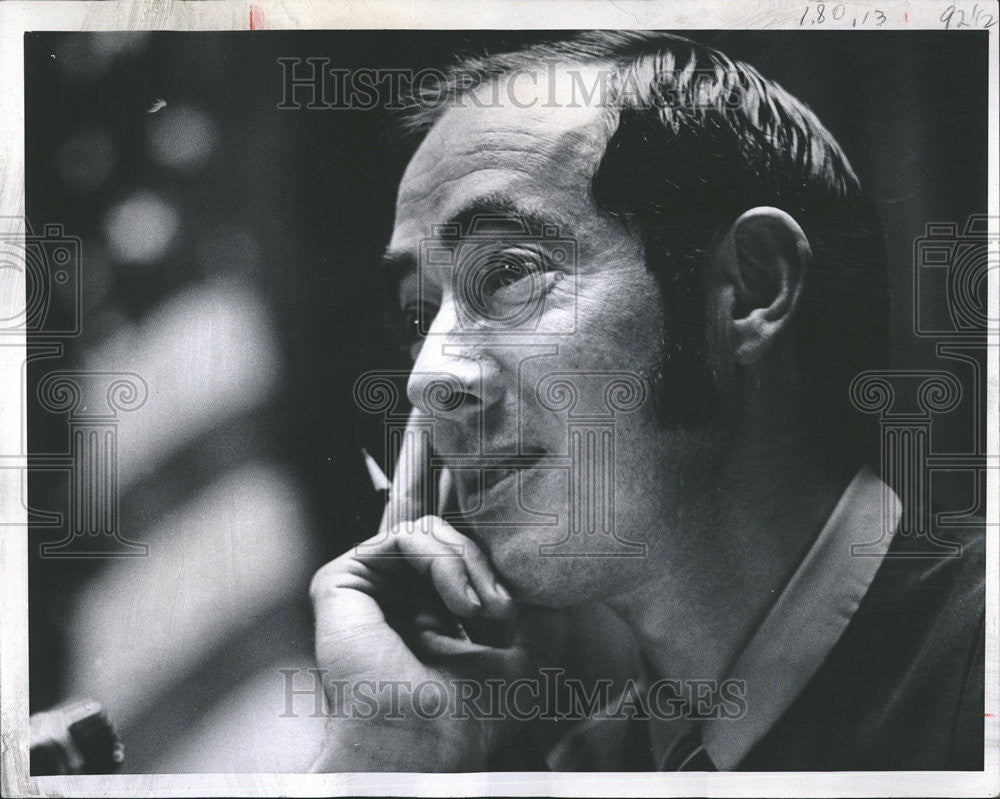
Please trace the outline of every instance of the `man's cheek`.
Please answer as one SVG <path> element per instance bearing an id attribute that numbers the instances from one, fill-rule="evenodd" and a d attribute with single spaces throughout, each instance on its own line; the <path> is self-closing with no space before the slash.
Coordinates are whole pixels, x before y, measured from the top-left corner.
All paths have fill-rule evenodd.
<path id="1" fill-rule="evenodd" d="M 648 274 L 634 275 L 628 270 L 616 275 L 603 274 L 588 280 L 581 279 L 578 300 L 577 336 L 573 337 L 581 353 L 585 353 L 592 362 L 618 366 L 646 364 L 656 354 L 662 326 L 662 317 L 655 285 Z"/>
<path id="2" fill-rule="evenodd" d="M 535 542 L 516 537 L 499 543 L 491 556 L 500 578 L 517 602 L 555 608 L 571 606 L 596 597 L 611 584 L 607 576 L 592 559 L 561 557 L 543 554 Z"/>

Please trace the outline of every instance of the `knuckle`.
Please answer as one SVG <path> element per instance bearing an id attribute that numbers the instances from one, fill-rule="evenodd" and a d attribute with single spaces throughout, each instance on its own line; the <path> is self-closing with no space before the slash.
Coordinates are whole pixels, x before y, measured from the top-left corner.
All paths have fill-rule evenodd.
<path id="1" fill-rule="evenodd" d="M 422 530 L 424 516 L 419 519 L 415 520 L 411 519 L 407 519 L 394 523 L 389 529 L 390 536 L 397 536 L 404 538 Z"/>
<path id="2" fill-rule="evenodd" d="M 426 515 L 414 520 L 401 521 L 390 528 L 390 535 L 397 537 L 397 544 L 404 547 L 415 541 L 419 541 L 428 536 L 434 529 L 436 518 L 432 516 Z"/>
<path id="3" fill-rule="evenodd" d="M 437 517 L 425 514 L 411 523 L 413 532 L 426 534 L 433 530 L 437 525 Z"/>
<path id="4" fill-rule="evenodd" d="M 343 571 L 345 555 L 325 564 L 314 573 L 310 581 L 309 590 L 309 596 L 314 603 L 328 596 L 337 585 L 339 576 Z"/>

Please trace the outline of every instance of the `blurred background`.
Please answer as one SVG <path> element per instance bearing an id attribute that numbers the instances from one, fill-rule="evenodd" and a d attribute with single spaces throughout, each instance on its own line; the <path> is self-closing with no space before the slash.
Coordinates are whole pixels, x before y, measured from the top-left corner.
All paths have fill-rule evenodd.
<path id="1" fill-rule="evenodd" d="M 395 136 L 389 111 L 279 110 L 284 86 L 278 57 L 328 58 L 332 67 L 415 68 L 446 65 L 456 52 L 495 50 L 549 36 L 543 32 L 259 32 L 37 33 L 25 35 L 27 214 L 36 235 L 53 222 L 82 240 L 80 332 L 48 355 L 40 348 L 28 365 L 29 449 L 36 454 L 67 451 L 67 418 L 36 403 L 37 383 L 54 370 L 128 371 L 141 375 L 149 388 L 145 405 L 118 418 L 119 532 L 127 539 L 149 545 L 147 557 L 80 559 L 39 556 L 39 545 L 66 537 L 46 513 L 66 513 L 69 481 L 60 471 L 32 473 L 27 496 L 31 510 L 30 687 L 33 713 L 73 696 L 102 701 L 126 742 L 127 772 L 304 770 L 318 745 L 322 727 L 309 694 L 294 700 L 295 713 L 286 715 L 286 678 L 279 670 L 311 667 L 312 629 L 306 591 L 312 572 L 347 546 L 367 482 L 359 451 L 383 452 L 381 420 L 356 409 L 350 388 L 365 370 L 406 366 L 388 329 L 377 263 L 391 228 L 395 188 L 413 146 Z M 952 370 L 966 388 L 964 402 L 935 425 L 935 451 L 974 452 L 975 366 L 938 357 L 935 338 L 913 336 L 913 246 L 928 222 L 957 222 L 986 211 L 987 41 L 986 33 L 699 32 L 691 36 L 751 62 L 809 104 L 839 140 L 883 215 L 893 284 L 893 367 Z M 956 474 L 934 485 L 942 507 L 978 509 L 980 477 Z M 55 290 L 53 313 L 68 313 L 76 287 Z M 948 310 L 940 303 L 927 312 L 944 319 Z M 303 671 L 295 687 L 312 685 Z"/>

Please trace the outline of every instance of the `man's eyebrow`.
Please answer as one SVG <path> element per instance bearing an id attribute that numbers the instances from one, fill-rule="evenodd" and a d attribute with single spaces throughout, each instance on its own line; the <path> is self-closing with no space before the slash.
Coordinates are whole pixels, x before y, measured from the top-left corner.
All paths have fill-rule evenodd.
<path id="1" fill-rule="evenodd" d="M 404 278 L 416 272 L 416 261 L 413 256 L 406 252 L 388 250 L 381 256 L 381 262 L 383 269 L 383 289 L 390 308 L 399 308 L 399 301 L 400 285 Z"/>
<path id="2" fill-rule="evenodd" d="M 492 195 L 487 195 L 473 200 L 450 218 L 446 224 L 461 235 L 468 235 L 482 228 L 484 232 L 495 232 L 499 229 L 504 232 L 519 233 L 532 236 L 546 235 L 555 236 L 565 235 L 566 228 L 554 210 L 541 213 L 520 204 L 509 198 Z"/>
<path id="3" fill-rule="evenodd" d="M 533 237 L 542 236 L 563 236 L 565 228 L 557 213 L 539 213 L 508 198 L 495 195 L 486 195 L 472 200 L 463 208 L 449 218 L 447 222 L 428 231 L 428 240 L 438 240 L 449 237 L 467 236 L 478 231 L 487 234 L 506 233 Z M 381 261 L 390 295 L 395 296 L 398 292 L 399 283 L 407 276 L 418 271 L 418 256 L 406 251 L 387 250 L 382 256 Z"/>
<path id="4" fill-rule="evenodd" d="M 387 280 L 392 284 L 396 284 L 400 281 L 407 275 L 416 271 L 417 265 L 416 260 L 411 253 L 388 250 L 381 256 L 381 264 L 383 269 L 386 273 Z"/>

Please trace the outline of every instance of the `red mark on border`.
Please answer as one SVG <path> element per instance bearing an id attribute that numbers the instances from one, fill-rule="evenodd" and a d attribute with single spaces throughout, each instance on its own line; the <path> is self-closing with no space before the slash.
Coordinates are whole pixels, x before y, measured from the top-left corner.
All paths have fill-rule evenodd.
<path id="1" fill-rule="evenodd" d="M 249 26 L 250 30 L 260 30 L 267 27 L 266 20 L 262 9 L 256 5 L 251 5 L 249 12 Z"/>
<path id="2" fill-rule="evenodd" d="M 908 12 L 905 12 L 904 10 L 904 25 L 908 25 Z"/>

